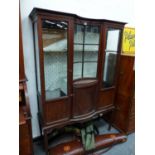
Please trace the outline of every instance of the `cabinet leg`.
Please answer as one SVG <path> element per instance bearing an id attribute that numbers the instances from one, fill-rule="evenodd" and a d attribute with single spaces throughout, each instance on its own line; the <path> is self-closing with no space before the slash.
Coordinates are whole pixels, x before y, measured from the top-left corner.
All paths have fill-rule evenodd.
<path id="1" fill-rule="evenodd" d="M 44 136 L 43 134 L 44 140 L 44 144 L 45 154 L 48 155 L 48 138 L 47 133 L 48 132 L 44 131 Z"/>
<path id="2" fill-rule="evenodd" d="M 38 117 L 39 127 L 41 138 L 43 136 L 42 132 L 41 121 L 40 114 L 38 112 Z"/>
<path id="3" fill-rule="evenodd" d="M 113 116 L 113 111 L 112 111 L 109 116 L 109 123 L 108 130 L 110 131 L 112 126 Z"/>
<path id="4" fill-rule="evenodd" d="M 111 128 L 111 123 L 109 123 L 108 129 L 110 132 Z"/>

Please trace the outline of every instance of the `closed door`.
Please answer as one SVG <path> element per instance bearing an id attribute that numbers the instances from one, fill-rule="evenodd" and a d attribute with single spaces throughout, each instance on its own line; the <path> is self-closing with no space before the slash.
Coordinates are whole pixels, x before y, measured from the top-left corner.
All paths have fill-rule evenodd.
<path id="1" fill-rule="evenodd" d="M 96 101 L 97 97 L 97 92 L 98 82 L 97 75 L 98 55 L 99 51 L 100 33 L 100 28 L 98 25 L 94 25 L 90 23 L 86 23 L 75 24 L 74 31 L 74 48 L 73 69 L 73 114 L 74 118 L 77 117 L 81 117 L 86 116 L 92 114 L 95 110 Z"/>
<path id="2" fill-rule="evenodd" d="M 95 106 L 97 101 L 97 88 L 98 84 L 97 80 L 91 79 L 82 79 L 84 80 L 79 80 L 74 82 L 73 89 L 74 94 L 73 99 L 73 109 L 74 117 L 81 117 L 86 116 L 94 112 L 96 108 Z"/>

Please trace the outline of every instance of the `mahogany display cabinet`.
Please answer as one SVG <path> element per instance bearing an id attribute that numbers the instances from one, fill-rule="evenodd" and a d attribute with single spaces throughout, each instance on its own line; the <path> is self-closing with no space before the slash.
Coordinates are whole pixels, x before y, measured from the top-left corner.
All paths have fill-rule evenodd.
<path id="1" fill-rule="evenodd" d="M 65 125 L 87 121 L 105 113 L 114 110 L 115 107 L 113 103 L 114 102 L 115 92 L 117 84 L 119 65 L 119 59 L 121 50 L 122 34 L 125 23 L 101 19 L 90 19 L 81 17 L 74 14 L 60 12 L 35 8 L 34 8 L 30 14 L 33 25 L 35 55 L 36 69 L 37 91 L 39 106 L 39 116 L 41 131 L 46 138 L 48 131 L 65 126 Z"/>

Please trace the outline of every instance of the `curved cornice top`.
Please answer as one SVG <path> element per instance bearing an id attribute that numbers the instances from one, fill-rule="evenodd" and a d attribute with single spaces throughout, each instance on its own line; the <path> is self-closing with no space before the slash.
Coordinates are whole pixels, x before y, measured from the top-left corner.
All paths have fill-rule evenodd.
<path id="1" fill-rule="evenodd" d="M 116 23 L 126 25 L 124 24 L 128 24 L 126 22 L 114 21 L 115 20 L 100 19 L 96 19 L 84 17 L 82 17 L 76 14 L 63 12 L 51 10 L 39 8 L 34 7 L 36 8 L 33 8 L 33 9 L 30 14 L 31 15 L 29 15 L 32 20 L 33 20 L 35 16 L 40 14 L 43 13 L 54 14 L 68 16 L 78 19 L 85 20 L 95 21 L 108 22 Z"/>

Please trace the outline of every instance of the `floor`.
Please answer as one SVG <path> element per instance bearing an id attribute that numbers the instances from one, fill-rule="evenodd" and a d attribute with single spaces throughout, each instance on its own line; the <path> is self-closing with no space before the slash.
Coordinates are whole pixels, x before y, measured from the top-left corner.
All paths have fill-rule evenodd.
<path id="1" fill-rule="evenodd" d="M 120 144 L 118 144 L 112 147 L 108 152 L 104 153 L 104 155 L 135 155 L 135 134 L 133 133 L 129 135 L 128 134 L 128 138 L 127 142 Z M 108 124 L 103 120 L 99 120 L 95 122 L 95 123 L 98 127 L 100 133 L 104 134 L 105 133 L 118 133 L 118 132 L 115 128 L 111 128 L 110 132 L 109 130 L 108 132 Z M 42 144 L 37 142 L 38 143 L 34 143 L 34 155 L 45 155 L 45 153 L 42 147 Z"/>

